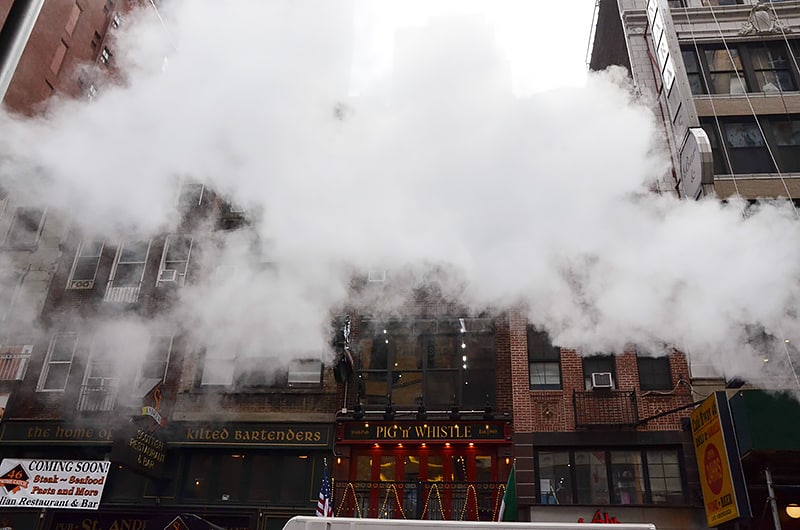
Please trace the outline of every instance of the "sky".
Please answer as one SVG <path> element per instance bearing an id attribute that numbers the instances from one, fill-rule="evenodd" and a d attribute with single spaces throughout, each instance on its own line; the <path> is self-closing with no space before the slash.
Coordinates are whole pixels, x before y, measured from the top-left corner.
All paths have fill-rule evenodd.
<path id="1" fill-rule="evenodd" d="M 478 16 L 493 26 L 498 45 L 511 63 L 514 92 L 520 96 L 567 86 L 583 86 L 586 76 L 586 59 L 595 9 L 595 0 L 566 0 L 558 2 L 528 2 L 516 0 L 500 0 L 493 2 L 478 0 L 412 0 L 405 2 L 383 2 L 376 0 L 360 0 L 355 5 L 356 46 L 353 67 L 353 92 L 358 93 L 373 79 L 390 74 L 392 65 L 392 51 L 395 32 L 398 28 L 424 26 L 432 17 L 451 16 Z"/>
<path id="2" fill-rule="evenodd" d="M 112 41 L 115 65 L 126 75 L 121 82 L 102 84 L 94 101 L 54 101 L 45 115 L 31 120 L 2 115 L 0 130 L 0 175 L 15 196 L 69 215 L 83 235 L 110 241 L 153 237 L 177 230 L 176 196 L 181 179 L 194 178 L 229 196 L 254 222 L 236 235 L 203 240 L 219 251 L 194 258 L 195 281 L 180 290 L 180 302 L 169 317 L 213 350 L 280 359 L 327 354 L 331 315 L 353 306 L 389 319 L 406 311 L 410 291 L 422 287 L 465 304 L 469 315 L 517 307 L 559 344 L 586 353 L 620 351 L 630 342 L 655 355 L 675 346 L 716 374 L 797 387 L 788 344 L 800 342 L 800 224 L 792 207 L 779 202 L 745 210 L 741 201 L 682 201 L 650 190 L 671 173 L 661 124 L 621 68 L 586 75 L 585 56 L 592 14 L 591 2 L 450 2 L 459 12 L 431 2 L 333 2 L 318 0 L 234 0 L 221 7 L 218 0 L 177 0 L 163 3 L 159 18 L 150 7 L 127 17 Z M 353 273 L 387 270 L 387 283 L 352 292 Z M 152 322 L 131 321 L 111 326 L 127 337 L 148 332 Z"/>

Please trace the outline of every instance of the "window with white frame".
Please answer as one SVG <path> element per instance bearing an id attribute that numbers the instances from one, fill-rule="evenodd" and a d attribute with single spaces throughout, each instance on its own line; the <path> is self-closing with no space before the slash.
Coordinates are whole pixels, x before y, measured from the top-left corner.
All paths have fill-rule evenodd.
<path id="1" fill-rule="evenodd" d="M 148 349 L 138 375 L 134 393 L 137 396 L 144 396 L 159 383 L 164 381 L 166 376 L 173 340 L 171 336 L 154 336 L 150 338 Z"/>
<path id="2" fill-rule="evenodd" d="M 78 333 L 57 333 L 52 338 L 49 345 L 46 360 L 42 369 L 37 387 L 37 391 L 63 391 L 66 387 L 76 348 L 78 339 Z"/>
<path id="3" fill-rule="evenodd" d="M 287 386 L 313 386 L 320 385 L 322 380 L 322 374 L 323 364 L 321 360 L 317 359 L 296 359 L 289 362 Z"/>
<path id="4" fill-rule="evenodd" d="M 182 208 L 189 208 L 196 207 L 202 204 L 204 193 L 204 186 L 202 183 L 198 183 L 189 179 L 185 179 L 181 184 L 178 200 L 178 205 Z"/>
<path id="5" fill-rule="evenodd" d="M 144 276 L 145 268 L 150 245 L 149 241 L 144 240 L 142 241 L 125 241 L 118 249 L 111 275 L 111 280 L 114 287 L 126 287 L 139 286 Z"/>
<path id="6" fill-rule="evenodd" d="M 172 235 L 167 237 L 161 260 L 157 281 L 157 285 L 183 285 L 186 275 L 192 247 L 193 240 L 190 236 L 180 235 Z"/>
<path id="7" fill-rule="evenodd" d="M 119 380 L 118 368 L 104 340 L 93 344 L 91 355 L 85 373 L 77 408 L 82 411 L 108 411 L 113 409 L 115 404 Z"/>
<path id="8" fill-rule="evenodd" d="M 0 321 L 6 320 L 12 313 L 15 303 L 19 296 L 22 286 L 22 280 L 23 276 L 20 271 L 10 267 L 5 268 L 0 268 Z"/>
<path id="9" fill-rule="evenodd" d="M 91 240 L 83 240 L 78 247 L 67 284 L 67 289 L 89 289 L 93 288 L 98 266 L 104 245 L 103 241 Z"/>
<path id="10" fill-rule="evenodd" d="M 100 55 L 100 62 L 107 66 L 110 61 L 112 55 L 108 47 L 104 47 Z"/>
<path id="11" fill-rule="evenodd" d="M 5 239 L 4 246 L 8 248 L 29 248 L 37 246 L 45 216 L 45 210 L 41 208 L 29 207 L 17 207 L 14 213 L 14 217 Z"/>
<path id="12" fill-rule="evenodd" d="M 204 356 L 200 384 L 204 386 L 229 386 L 233 384 L 235 370 L 236 368 L 236 350 L 233 346 L 229 348 L 211 348 L 207 349 Z"/>

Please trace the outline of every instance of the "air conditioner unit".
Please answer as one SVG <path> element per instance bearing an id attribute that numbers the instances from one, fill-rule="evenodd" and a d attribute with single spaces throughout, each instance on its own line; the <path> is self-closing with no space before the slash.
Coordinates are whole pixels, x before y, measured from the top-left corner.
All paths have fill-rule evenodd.
<path id="1" fill-rule="evenodd" d="M 21 350 L 21 354 L 25 355 L 29 355 L 32 354 L 33 350 L 33 345 L 31 344 L 27 344 L 23 345 Z"/>
<path id="2" fill-rule="evenodd" d="M 175 282 L 177 278 L 177 271 L 174 269 L 164 269 L 160 271 L 158 282 Z"/>
<path id="3" fill-rule="evenodd" d="M 592 388 L 597 389 L 609 389 L 613 387 L 613 383 L 612 374 L 609 372 L 596 372 L 591 374 Z"/>

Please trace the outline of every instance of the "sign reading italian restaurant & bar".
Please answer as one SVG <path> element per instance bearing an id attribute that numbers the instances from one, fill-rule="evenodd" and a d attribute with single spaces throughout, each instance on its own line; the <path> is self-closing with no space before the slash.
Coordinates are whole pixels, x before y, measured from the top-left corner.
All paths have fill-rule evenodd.
<path id="1" fill-rule="evenodd" d="M 0 465 L 0 508 L 50 508 L 92 510 L 98 509 L 111 463 L 107 461 L 81 460 L 13 459 L 3 459 Z"/>

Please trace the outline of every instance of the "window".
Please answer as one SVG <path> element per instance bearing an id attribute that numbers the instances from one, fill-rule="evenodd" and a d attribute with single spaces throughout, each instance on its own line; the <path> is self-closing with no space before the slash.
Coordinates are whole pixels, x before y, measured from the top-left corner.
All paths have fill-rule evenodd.
<path id="1" fill-rule="evenodd" d="M 173 341 L 171 336 L 154 336 L 150 338 L 148 349 L 138 375 L 137 382 L 135 386 L 134 395 L 138 397 L 143 397 L 159 383 L 165 381 Z"/>
<path id="2" fill-rule="evenodd" d="M 0 268 L 0 321 L 3 321 L 13 314 L 13 309 L 22 289 L 23 275 L 21 271 L 15 268 L 9 266 Z"/>
<path id="3" fill-rule="evenodd" d="M 235 501 L 247 503 L 266 503 L 288 507 L 307 504 L 311 489 L 320 485 L 315 481 L 311 481 L 315 467 L 315 459 L 306 454 L 293 451 L 285 451 L 268 453 L 254 451 L 240 450 L 231 452 L 219 451 L 194 451 L 185 453 L 185 462 L 183 476 L 179 478 L 181 500 L 203 504 Z M 282 481 L 264 480 L 268 476 L 282 476 Z"/>
<path id="4" fill-rule="evenodd" d="M 125 241 L 118 249 L 104 298 L 108 302 L 123 302 L 132 303 L 138 300 L 139 292 L 146 268 L 146 263 L 149 252 L 150 241 Z"/>
<path id="5" fill-rule="evenodd" d="M 162 257 L 157 280 L 157 285 L 182 285 L 184 284 L 192 247 L 192 238 L 188 236 L 176 235 L 167 237 Z"/>
<path id="6" fill-rule="evenodd" d="M 97 96 L 98 92 L 97 88 L 94 84 L 90 84 L 87 90 L 87 99 L 92 100 Z"/>
<path id="7" fill-rule="evenodd" d="M 721 6 L 741 4 L 743 3 L 743 0 L 702 0 L 702 6 Z"/>
<path id="8" fill-rule="evenodd" d="M 448 409 L 454 405 L 465 408 L 482 408 L 495 402 L 495 339 L 492 320 L 479 318 L 443 318 L 439 319 L 412 319 L 386 322 L 363 320 L 361 324 L 359 348 L 362 353 L 362 370 L 358 373 L 361 399 L 366 405 L 385 406 L 389 395 L 393 405 L 416 408 L 421 405 L 434 410 Z"/>
<path id="9" fill-rule="evenodd" d="M 5 247 L 13 249 L 29 249 L 37 245 L 40 235 L 45 216 L 45 210 L 39 208 L 21 207 L 17 207 L 10 227 L 5 239 Z"/>
<path id="10" fill-rule="evenodd" d="M 725 48 L 705 49 L 704 54 L 705 62 L 707 66 L 709 86 L 714 94 L 742 94 L 747 91 L 746 82 L 739 54 L 738 49 L 734 47 Z"/>
<path id="11" fill-rule="evenodd" d="M 233 384 L 236 367 L 236 348 L 232 347 L 230 348 L 214 348 L 206 350 L 204 354 L 202 371 L 200 384 L 206 386 L 229 386 Z"/>
<path id="12" fill-rule="evenodd" d="M 146 260 L 149 250 L 149 241 L 133 241 L 123 243 L 118 250 L 112 274 L 112 280 L 117 287 L 128 286 L 138 286 L 141 282 L 144 276 Z"/>
<path id="13" fill-rule="evenodd" d="M 663 505 L 678 505 L 686 503 L 679 450 L 668 448 L 637 448 L 612 450 L 588 448 L 546 450 L 536 450 L 536 470 L 539 502 L 543 504 L 634 505 L 656 504 Z"/>
<path id="14" fill-rule="evenodd" d="M 202 204 L 204 192 L 204 184 L 193 182 L 187 179 L 182 183 L 178 199 L 178 206 L 184 209 L 196 207 Z"/>
<path id="15" fill-rule="evenodd" d="M 726 46 L 718 44 L 694 46 L 686 46 L 682 48 L 682 53 L 693 94 L 743 94 L 747 92 L 774 93 L 797 90 L 798 72 L 785 43 L 780 41 L 764 41 L 756 43 L 731 43 Z M 794 40 L 790 45 L 792 52 L 798 48 Z"/>
<path id="16" fill-rule="evenodd" d="M 553 346 L 547 333 L 536 331 L 533 327 L 529 327 L 527 332 L 529 365 L 530 388 L 536 390 L 554 390 L 561 389 L 560 356 L 560 347 Z"/>
<path id="17" fill-rule="evenodd" d="M 89 289 L 93 288 L 98 266 L 104 245 L 104 241 L 86 240 L 79 244 L 67 284 L 67 289 Z"/>
<path id="18" fill-rule="evenodd" d="M 615 363 L 614 357 L 609 355 L 593 355 L 595 356 L 584 357 L 582 361 L 585 385 L 585 390 L 590 390 L 594 388 L 592 373 L 611 373 L 611 382 L 612 388 L 616 388 Z"/>
<path id="19" fill-rule="evenodd" d="M 108 47 L 104 47 L 100 54 L 100 62 L 107 66 L 109 64 L 112 55 Z"/>
<path id="20" fill-rule="evenodd" d="M 114 29 L 118 29 L 120 27 L 121 23 L 121 18 L 119 14 L 115 13 L 112 19 L 112 20 L 111 24 Z"/>
<path id="21" fill-rule="evenodd" d="M 0 350 L 0 381 L 23 380 L 27 369 L 33 346 L 29 344 L 27 345 L 3 346 Z"/>
<path id="22" fill-rule="evenodd" d="M 655 357 L 643 356 L 637 355 L 637 364 L 639 379 L 639 385 L 641 390 L 669 390 L 673 387 L 670 364 L 670 360 L 668 356 Z"/>
<path id="23" fill-rule="evenodd" d="M 118 388 L 119 378 L 119 373 L 112 354 L 115 346 L 102 339 L 95 341 L 85 373 L 78 404 L 78 410 L 85 411 L 108 411 L 113 410 Z"/>
<path id="24" fill-rule="evenodd" d="M 750 59 L 752 65 L 756 91 L 767 92 L 780 92 L 797 90 L 791 71 L 787 51 L 783 43 L 772 43 L 762 42 L 760 45 L 750 48 Z"/>
<path id="25" fill-rule="evenodd" d="M 68 48 L 67 44 L 63 41 L 60 41 L 57 46 L 52 57 L 51 62 L 50 69 L 54 74 L 58 74 L 62 65 L 65 56 Z"/>
<path id="26" fill-rule="evenodd" d="M 78 336 L 76 333 L 60 333 L 53 336 L 50 342 L 45 363 L 41 373 L 37 388 L 38 391 L 63 391 L 66 387 L 67 381 L 77 344 Z"/>
<path id="27" fill-rule="evenodd" d="M 65 30 L 68 35 L 72 35 L 76 26 L 81 13 L 81 8 L 76 4 L 74 4 L 69 18 L 65 26 Z"/>
<path id="28" fill-rule="evenodd" d="M 610 451 L 610 467 L 612 482 L 612 504 L 643 504 L 643 470 L 641 460 L 641 451 Z"/>
<path id="29" fill-rule="evenodd" d="M 290 362 L 288 372 L 288 386 L 317 386 L 321 384 L 322 380 L 322 374 L 323 364 L 321 360 L 309 359 L 295 360 Z"/>
<path id="30" fill-rule="evenodd" d="M 223 386 L 238 390 L 271 388 L 278 389 L 319 387 L 322 381 L 323 363 L 318 359 L 305 359 L 293 360 L 288 363 L 276 357 L 266 357 L 262 355 L 247 355 L 237 352 L 237 347 L 208 349 L 204 355 L 202 372 L 199 382 L 201 386 Z"/>
<path id="31" fill-rule="evenodd" d="M 758 124 L 753 117 L 720 117 L 717 122 L 710 118 L 701 120 L 701 124 L 710 138 L 716 174 L 772 173 L 776 171 L 775 162 L 781 172 L 800 172 L 800 115 L 760 115 Z"/>
<path id="32" fill-rule="evenodd" d="M 705 84 L 697 55 L 694 49 L 682 49 L 682 55 L 688 78 L 692 94 L 703 94 L 707 93 Z"/>
<path id="33" fill-rule="evenodd" d="M 651 498 L 652 504 L 679 504 L 685 501 L 682 487 L 681 470 L 677 451 L 666 450 L 650 450 L 646 452 Z"/>

